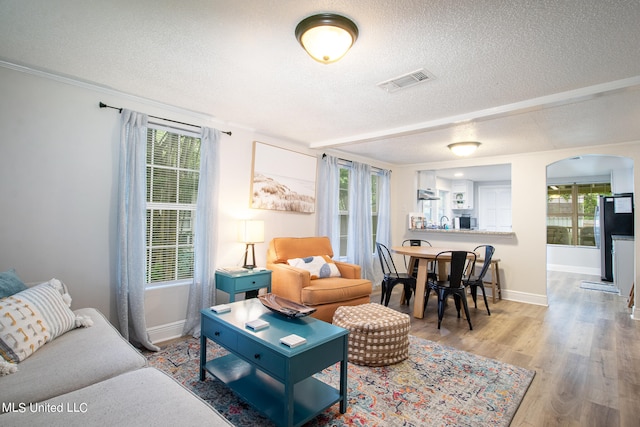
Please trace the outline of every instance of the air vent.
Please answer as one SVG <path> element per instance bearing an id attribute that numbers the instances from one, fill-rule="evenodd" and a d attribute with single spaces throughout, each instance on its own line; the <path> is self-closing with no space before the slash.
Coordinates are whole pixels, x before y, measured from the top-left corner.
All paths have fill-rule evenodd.
<path id="1" fill-rule="evenodd" d="M 436 77 L 423 68 L 377 84 L 377 86 L 390 93 L 403 89 L 417 85 L 417 84 L 432 80 Z"/>

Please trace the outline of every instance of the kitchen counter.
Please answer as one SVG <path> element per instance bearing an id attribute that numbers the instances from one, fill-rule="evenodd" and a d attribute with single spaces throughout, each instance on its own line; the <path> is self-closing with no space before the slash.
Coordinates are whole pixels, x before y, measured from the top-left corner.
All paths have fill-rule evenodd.
<path id="1" fill-rule="evenodd" d="M 424 229 L 409 229 L 409 231 L 416 232 L 438 233 L 441 234 L 464 234 L 485 235 L 506 236 L 511 237 L 515 237 L 515 233 L 511 231 L 511 232 L 492 231 L 486 230 L 462 229 L 439 229 L 428 228 Z"/>

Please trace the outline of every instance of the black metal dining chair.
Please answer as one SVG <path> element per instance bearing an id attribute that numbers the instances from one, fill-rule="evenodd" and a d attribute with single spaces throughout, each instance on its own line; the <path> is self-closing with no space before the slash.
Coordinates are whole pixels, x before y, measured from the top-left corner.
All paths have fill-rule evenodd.
<path id="1" fill-rule="evenodd" d="M 382 283 L 381 300 L 381 305 L 384 301 L 384 306 L 388 306 L 393 287 L 400 282 L 404 285 L 404 296 L 405 294 L 407 305 L 411 294 L 411 289 L 415 289 L 416 285 L 416 278 L 406 273 L 399 273 L 391 256 L 389 249 L 384 245 L 376 241 L 376 246 L 382 269 L 384 276 Z"/>
<path id="2" fill-rule="evenodd" d="M 488 315 L 491 315 L 485 291 L 484 282 L 484 278 L 490 266 L 493 255 L 495 251 L 494 247 L 490 245 L 479 245 L 474 250 L 477 254 L 479 249 L 484 248 L 484 257 L 483 255 L 484 263 L 478 276 L 471 276 L 464 281 L 464 286 L 470 288 L 470 292 L 473 300 L 475 308 L 477 308 L 477 288 L 481 289 L 485 305 Z"/>
<path id="3" fill-rule="evenodd" d="M 402 242 L 402 246 L 425 246 L 432 247 L 431 243 L 427 240 L 413 239 L 407 239 Z M 417 279 L 418 266 L 417 263 L 414 265 L 412 271 L 409 271 L 409 265 L 407 259 L 407 255 L 403 255 L 405 264 L 405 268 L 408 274 L 416 278 Z M 404 298 L 409 305 L 412 294 L 411 292 L 407 293 L 405 292 Z M 427 274 L 427 281 L 430 279 L 436 279 L 436 275 L 429 270 Z M 415 286 L 410 289 L 415 293 Z M 425 288 L 426 290 L 426 283 Z"/>
<path id="4" fill-rule="evenodd" d="M 425 246 L 432 247 L 431 243 L 427 240 L 415 239 L 407 239 L 402 242 L 402 246 Z M 418 266 L 416 262 L 410 272 L 409 269 L 409 261 L 410 257 L 406 255 L 403 255 L 404 265 L 405 263 L 405 269 L 409 275 L 413 276 L 417 279 Z M 408 293 L 404 293 L 403 297 L 407 304 L 410 304 L 410 300 L 412 295 L 411 291 Z M 411 289 L 415 293 L 415 286 Z"/>
<path id="5" fill-rule="evenodd" d="M 438 329 L 440 329 L 448 296 L 453 295 L 459 319 L 460 315 L 461 304 L 464 308 L 465 314 L 467 318 L 470 330 L 473 329 L 467 302 L 465 282 L 474 269 L 476 258 L 476 253 L 467 251 L 443 251 L 436 255 L 433 265 L 432 272 L 436 275 L 436 269 L 439 262 L 445 262 L 449 263 L 449 272 L 447 280 L 429 280 L 426 288 L 424 308 L 426 309 L 430 291 L 434 291 L 438 298 Z"/>
<path id="6" fill-rule="evenodd" d="M 427 246 L 432 247 L 431 243 L 427 240 L 413 239 L 407 239 L 402 242 L 402 246 Z M 417 278 L 417 265 L 415 265 L 412 272 L 409 272 L 408 257 L 407 255 L 403 255 L 404 260 L 405 268 L 407 272 Z"/>

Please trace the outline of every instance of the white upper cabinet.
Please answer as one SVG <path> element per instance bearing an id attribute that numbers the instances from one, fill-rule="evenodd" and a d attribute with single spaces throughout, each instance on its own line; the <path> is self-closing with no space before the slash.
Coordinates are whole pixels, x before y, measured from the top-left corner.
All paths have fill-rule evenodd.
<path id="1" fill-rule="evenodd" d="M 452 209 L 473 209 L 474 204 L 473 195 L 473 181 L 467 180 L 453 180 L 451 187 L 451 197 Z"/>
<path id="2" fill-rule="evenodd" d="M 426 190 L 436 192 L 436 171 L 418 171 L 418 189 L 422 190 Z"/>

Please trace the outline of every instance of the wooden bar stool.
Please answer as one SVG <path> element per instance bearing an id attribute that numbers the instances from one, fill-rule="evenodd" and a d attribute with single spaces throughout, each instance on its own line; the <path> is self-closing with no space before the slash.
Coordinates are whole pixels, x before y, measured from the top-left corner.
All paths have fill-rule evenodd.
<path id="1" fill-rule="evenodd" d="M 491 282 L 484 281 L 485 284 L 490 284 L 492 288 L 492 295 L 493 303 L 497 302 L 496 301 L 496 294 L 499 300 L 502 300 L 501 293 L 501 283 L 499 271 L 499 266 L 500 258 L 492 258 L 491 263 Z M 485 261 L 481 258 L 478 258 L 477 263 L 481 264 Z"/>

